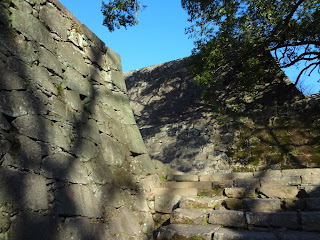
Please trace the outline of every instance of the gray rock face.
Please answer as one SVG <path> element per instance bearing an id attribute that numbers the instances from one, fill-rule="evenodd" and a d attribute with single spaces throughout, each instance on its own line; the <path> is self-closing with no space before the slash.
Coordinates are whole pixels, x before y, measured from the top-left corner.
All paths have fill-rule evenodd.
<path id="1" fill-rule="evenodd" d="M 85 26 L 83 25 L 57 0 L 6 0 L 0 2 L 0 164 L 0 239 L 18 240 L 23 239 L 117 239 L 135 239 L 144 240 L 151 239 L 153 228 L 152 210 L 147 201 L 151 196 L 151 189 L 160 185 L 154 166 L 148 154 L 131 109 L 121 68 L 120 56 L 110 49 Z"/>

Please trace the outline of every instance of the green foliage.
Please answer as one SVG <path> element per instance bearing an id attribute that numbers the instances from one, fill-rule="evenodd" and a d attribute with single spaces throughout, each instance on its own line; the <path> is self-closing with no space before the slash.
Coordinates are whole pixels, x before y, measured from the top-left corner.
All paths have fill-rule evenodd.
<path id="1" fill-rule="evenodd" d="M 101 10 L 104 16 L 103 25 L 107 27 L 111 33 L 113 31 L 117 28 L 123 27 L 127 28 L 127 26 L 133 26 L 138 24 L 138 12 L 146 6 L 141 5 L 139 0 L 109 0 L 108 3 L 102 2 L 102 8 Z"/>
<path id="2" fill-rule="evenodd" d="M 296 1 L 290 0 L 281 1 L 277 0 L 226 0 L 222 1 L 196 0 L 182 0 L 182 7 L 187 10 L 190 17 L 189 21 L 194 24 L 186 30 L 188 34 L 198 39 L 196 47 L 193 52 L 193 57 L 191 61 L 191 68 L 196 75 L 196 81 L 208 88 L 212 87 L 223 78 L 229 77 L 246 88 L 251 86 L 258 81 L 267 81 L 271 78 L 279 77 L 280 73 L 278 66 L 282 68 L 289 67 L 300 62 L 306 62 L 305 67 L 298 76 L 296 83 L 298 83 L 302 73 L 309 73 L 319 68 L 320 62 L 320 0 L 300 0 Z M 271 55 L 275 56 L 275 62 Z"/>

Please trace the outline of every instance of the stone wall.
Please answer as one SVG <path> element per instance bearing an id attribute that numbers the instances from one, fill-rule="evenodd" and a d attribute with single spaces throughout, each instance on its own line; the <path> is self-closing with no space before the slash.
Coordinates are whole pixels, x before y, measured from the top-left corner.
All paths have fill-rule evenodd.
<path id="1" fill-rule="evenodd" d="M 151 212 L 152 204 L 147 201 L 152 187 L 160 184 L 136 124 L 129 102 L 121 68 L 120 57 L 95 36 L 87 27 L 83 25 L 57 0 L 1 0 L 0 8 L 0 165 L 0 239 L 18 240 L 23 239 L 150 239 L 153 228 Z"/>
<path id="2" fill-rule="evenodd" d="M 206 95 L 207 101 L 202 101 L 203 90 L 194 83 L 192 75 L 188 71 L 185 64 L 186 58 L 125 73 L 125 78 L 127 85 L 130 102 L 151 158 L 157 163 L 164 163 L 170 171 L 202 175 L 214 172 L 249 171 L 272 169 L 314 167 L 320 167 L 320 146 L 319 97 L 305 98 L 295 87 L 285 75 L 279 77 L 275 76 L 273 81 L 255 86 L 250 91 L 239 87 L 234 79 L 226 78 Z"/>

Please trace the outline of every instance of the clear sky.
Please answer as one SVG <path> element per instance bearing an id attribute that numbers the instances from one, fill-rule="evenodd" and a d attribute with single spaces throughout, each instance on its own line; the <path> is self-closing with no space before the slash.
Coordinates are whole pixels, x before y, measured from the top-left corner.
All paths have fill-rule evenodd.
<path id="1" fill-rule="evenodd" d="M 110 33 L 106 27 L 102 25 L 103 17 L 101 11 L 101 0 L 60 0 L 60 2 L 80 20 L 84 24 L 100 38 L 110 48 L 120 55 L 122 60 L 123 72 L 129 71 L 189 56 L 193 47 L 193 39 L 188 39 L 188 36 L 184 34 L 184 29 L 189 26 L 187 13 L 181 8 L 181 0 L 146 0 L 142 2 L 148 7 L 143 10 L 139 16 L 139 25 L 132 27 L 118 29 Z"/>
<path id="2" fill-rule="evenodd" d="M 194 39 L 189 39 L 184 30 L 191 24 L 187 21 L 188 16 L 181 6 L 181 0 L 147 0 L 141 1 L 148 7 L 143 10 L 139 16 L 139 25 L 126 29 L 118 29 L 110 33 L 106 27 L 102 25 L 103 20 L 103 16 L 101 12 L 101 0 L 60 0 L 61 3 L 92 31 L 110 48 L 116 52 L 121 56 L 123 72 L 134 70 L 145 67 L 166 62 L 185 57 L 190 56 Z M 313 93 L 317 93 L 320 89 L 320 84 L 316 82 L 320 77 L 318 73 L 309 78 L 304 76 L 301 82 L 306 90 L 306 92 Z M 295 80 L 299 72 L 294 66 L 284 71 L 290 79 Z"/>

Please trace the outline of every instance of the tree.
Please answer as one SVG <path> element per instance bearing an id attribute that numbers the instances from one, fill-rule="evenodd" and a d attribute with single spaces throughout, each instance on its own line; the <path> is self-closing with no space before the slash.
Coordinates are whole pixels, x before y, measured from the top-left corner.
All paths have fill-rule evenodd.
<path id="1" fill-rule="evenodd" d="M 105 25 L 109 30 L 111 32 L 115 30 L 115 27 L 119 29 L 121 27 L 133 26 L 138 24 L 138 18 L 137 18 L 139 11 L 141 11 L 145 6 L 141 4 L 139 0 L 111 0 L 106 3 L 102 0 L 102 8 L 101 10 L 104 16 L 103 25 Z"/>
<path id="2" fill-rule="evenodd" d="M 280 68 L 286 68 L 300 63 L 304 65 L 295 82 L 296 86 L 304 72 L 310 74 L 316 70 L 320 72 L 320 0 L 188 0 L 181 0 L 182 7 L 187 11 L 193 24 L 186 32 L 197 39 L 190 67 L 196 75 L 196 81 L 209 87 L 218 82 L 225 74 L 230 73 L 239 81 L 240 85 L 247 86 L 258 81 L 267 81 L 275 76 L 281 75 Z M 110 0 L 107 4 L 103 2 L 102 11 L 105 17 L 103 24 L 111 31 L 117 28 L 136 25 L 138 21 L 137 16 L 139 11 L 144 7 L 139 0 Z"/>
<path id="3" fill-rule="evenodd" d="M 198 82 L 210 86 L 219 80 L 224 73 L 230 71 L 237 76 L 239 81 L 246 82 L 264 80 L 273 74 L 280 75 L 279 67 L 286 68 L 301 63 L 305 64 L 295 81 L 297 85 L 303 73 L 310 74 L 317 69 L 319 73 L 320 59 L 320 0 L 314 0 L 200 0 L 182 0 L 182 7 L 188 11 L 189 19 L 193 24 L 187 31 L 192 36 L 197 38 L 196 47 L 193 52 L 194 60 L 191 65 L 197 76 Z M 274 58 L 278 66 L 273 61 L 270 57 L 270 52 Z"/>

